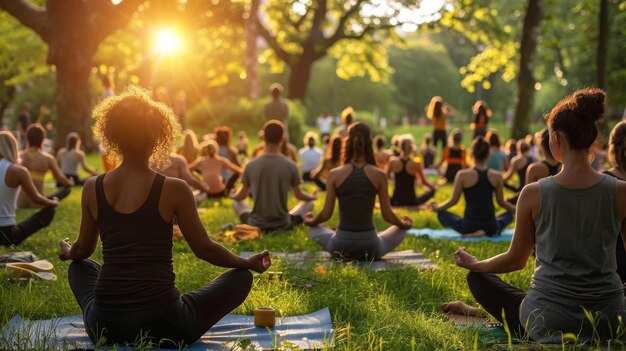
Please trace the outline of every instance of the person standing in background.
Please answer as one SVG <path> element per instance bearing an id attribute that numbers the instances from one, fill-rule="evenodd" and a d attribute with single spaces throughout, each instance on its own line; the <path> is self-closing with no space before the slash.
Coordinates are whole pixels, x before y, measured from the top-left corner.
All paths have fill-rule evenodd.
<path id="1" fill-rule="evenodd" d="M 285 127 L 284 131 L 285 135 L 285 140 L 289 141 L 288 134 L 288 123 L 289 109 L 288 105 L 281 97 L 283 89 L 282 85 L 278 83 L 274 83 L 270 85 L 270 90 L 272 98 L 270 102 L 265 105 L 264 109 L 264 113 L 266 121 L 274 119 L 281 121 Z"/>
<path id="2" fill-rule="evenodd" d="M 22 105 L 20 114 L 17 118 L 16 123 L 16 128 L 18 137 L 19 147 L 21 149 L 25 149 L 27 144 L 26 130 L 30 126 L 31 122 L 31 109 L 30 104 L 27 102 Z"/>

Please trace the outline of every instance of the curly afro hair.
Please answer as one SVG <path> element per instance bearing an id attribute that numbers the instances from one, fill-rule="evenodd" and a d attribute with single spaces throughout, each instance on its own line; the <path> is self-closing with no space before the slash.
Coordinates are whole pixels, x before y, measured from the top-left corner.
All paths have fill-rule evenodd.
<path id="1" fill-rule="evenodd" d="M 149 164 L 158 169 L 163 169 L 170 165 L 169 156 L 176 141 L 180 139 L 181 127 L 173 111 L 167 105 L 153 100 L 147 90 L 134 86 L 129 86 L 121 94 L 104 99 L 92 110 L 92 116 L 95 120 L 94 131 L 95 136 L 101 140 L 102 146 L 116 161 L 122 161 L 125 154 L 143 152 L 149 155 Z"/>

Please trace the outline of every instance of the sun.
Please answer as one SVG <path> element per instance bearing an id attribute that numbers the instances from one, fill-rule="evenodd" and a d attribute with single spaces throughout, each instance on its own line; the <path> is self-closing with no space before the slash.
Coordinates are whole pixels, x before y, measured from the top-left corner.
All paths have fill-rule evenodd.
<path id="1" fill-rule="evenodd" d="M 168 28 L 158 30 L 156 33 L 155 38 L 155 47 L 156 51 L 162 54 L 173 54 L 181 50 L 182 46 L 182 42 L 181 38 L 176 31 Z"/>

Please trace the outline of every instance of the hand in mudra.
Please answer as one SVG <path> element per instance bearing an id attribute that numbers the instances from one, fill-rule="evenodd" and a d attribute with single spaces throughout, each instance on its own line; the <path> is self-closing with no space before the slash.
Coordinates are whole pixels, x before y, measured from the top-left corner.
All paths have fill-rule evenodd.
<path id="1" fill-rule="evenodd" d="M 469 270 L 473 270 L 473 269 L 478 261 L 476 258 L 466 252 L 464 247 L 459 247 L 459 248 L 454 254 L 455 261 L 457 265 L 457 266 L 468 269 Z"/>
<path id="2" fill-rule="evenodd" d="M 249 270 L 250 269 L 258 273 L 262 273 L 266 271 L 271 265 L 271 259 L 267 250 L 260 253 L 256 254 L 252 256 L 247 259 L 250 264 Z"/>

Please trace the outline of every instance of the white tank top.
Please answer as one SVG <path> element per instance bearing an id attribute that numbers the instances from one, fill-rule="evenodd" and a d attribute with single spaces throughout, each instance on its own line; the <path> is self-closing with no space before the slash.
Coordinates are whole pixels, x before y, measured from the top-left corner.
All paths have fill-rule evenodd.
<path id="1" fill-rule="evenodd" d="M 12 163 L 5 159 L 0 159 L 0 227 L 3 227 L 15 225 L 15 211 L 19 187 L 20 186 L 14 188 L 6 185 L 6 176 L 8 168 L 10 167 Z"/>
<path id="2" fill-rule="evenodd" d="M 78 174 L 78 170 L 79 162 L 75 161 L 73 157 L 76 153 L 75 149 L 72 149 L 67 151 L 64 157 L 61 161 L 61 167 L 60 167 L 62 172 L 67 175 L 73 175 L 77 176 Z"/>

